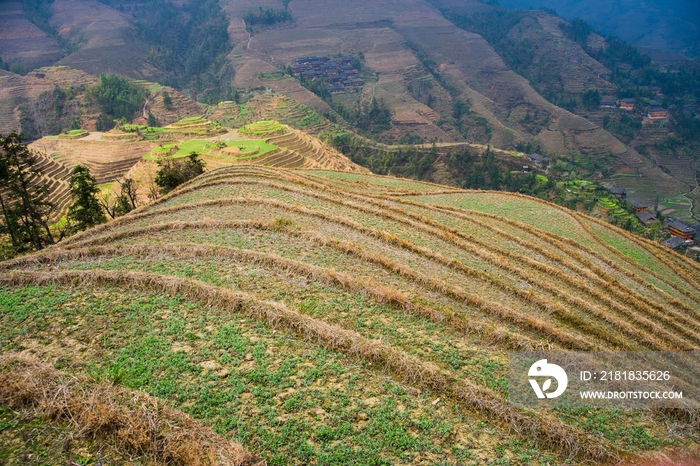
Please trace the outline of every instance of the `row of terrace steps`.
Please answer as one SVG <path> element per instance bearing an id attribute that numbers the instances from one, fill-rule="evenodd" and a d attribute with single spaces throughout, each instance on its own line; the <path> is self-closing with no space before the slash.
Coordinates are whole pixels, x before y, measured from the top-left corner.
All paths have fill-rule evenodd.
<path id="1" fill-rule="evenodd" d="M 676 179 L 690 186 L 695 185 L 695 178 L 694 159 L 690 157 L 657 157 L 654 162 L 661 167 L 663 167 Z"/>
<path id="2" fill-rule="evenodd" d="M 294 152 L 290 150 L 283 148 L 278 148 L 252 160 L 254 164 L 267 166 L 280 167 L 279 164 L 286 160 L 289 156 L 294 154 Z"/>
<path id="3" fill-rule="evenodd" d="M 264 163 L 262 165 L 268 166 L 272 166 L 280 168 L 298 168 L 302 167 L 306 163 L 306 159 L 298 153 L 294 151 L 286 151 L 280 154 Z"/>
<path id="4" fill-rule="evenodd" d="M 142 157 L 138 156 L 124 159 L 119 161 L 103 163 L 97 162 L 92 162 L 90 165 L 90 169 L 95 177 L 98 184 L 108 183 L 118 180 L 128 172 Z"/>
<path id="5" fill-rule="evenodd" d="M 68 206 L 70 202 L 70 193 L 69 182 L 71 170 L 63 164 L 53 158 L 40 154 L 36 154 L 37 160 L 35 167 L 41 171 L 41 176 L 34 178 L 30 183 L 31 187 L 39 185 L 45 186 L 47 191 L 47 198 L 54 206 L 54 217 L 58 218 Z"/>
<path id="6" fill-rule="evenodd" d="M 269 143 L 286 148 L 286 149 L 294 151 L 305 157 L 313 160 L 321 157 L 314 146 L 302 138 L 295 132 L 292 132 L 285 135 L 268 140 Z"/>

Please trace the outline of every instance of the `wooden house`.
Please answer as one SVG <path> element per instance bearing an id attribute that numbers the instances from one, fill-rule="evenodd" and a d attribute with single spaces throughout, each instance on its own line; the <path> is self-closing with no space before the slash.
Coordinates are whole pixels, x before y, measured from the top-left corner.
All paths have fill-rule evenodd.
<path id="1" fill-rule="evenodd" d="M 602 108 L 616 108 L 616 100 L 612 97 L 604 97 L 600 99 L 599 103 L 599 107 Z"/>
<path id="2" fill-rule="evenodd" d="M 629 201 L 634 207 L 635 209 L 635 213 L 638 213 L 643 212 L 648 210 L 649 206 L 649 205 L 635 198 L 630 198 Z"/>
<path id="3" fill-rule="evenodd" d="M 620 108 L 624 110 L 631 111 L 633 110 L 636 103 L 636 99 L 634 98 L 623 98 L 618 101 Z"/>
<path id="4" fill-rule="evenodd" d="M 622 199 L 626 199 L 627 195 L 627 193 L 626 189 L 614 187 L 609 189 L 609 192 L 616 197 Z"/>
<path id="5" fill-rule="evenodd" d="M 658 106 L 651 106 L 647 108 L 647 118 L 652 119 L 664 119 L 668 118 L 668 110 L 662 107 Z"/>
<path id="6" fill-rule="evenodd" d="M 658 222 L 658 219 L 652 214 L 647 210 L 643 210 L 645 211 L 638 212 L 636 215 L 642 224 L 646 226 L 652 223 L 657 222 Z"/>
<path id="7" fill-rule="evenodd" d="M 685 243 L 681 238 L 674 236 L 673 237 L 663 242 L 662 245 L 670 248 L 674 250 L 678 249 L 681 246 L 685 244 Z"/>
<path id="8" fill-rule="evenodd" d="M 668 223 L 667 228 L 669 232 L 672 236 L 678 237 L 684 240 L 691 240 L 694 234 L 696 233 L 694 229 L 682 222 L 677 220 Z"/>

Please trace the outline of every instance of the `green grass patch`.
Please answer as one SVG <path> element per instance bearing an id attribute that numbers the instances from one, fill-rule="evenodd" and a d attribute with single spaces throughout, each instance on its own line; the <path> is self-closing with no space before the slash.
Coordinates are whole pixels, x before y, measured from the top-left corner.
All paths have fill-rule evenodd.
<path id="1" fill-rule="evenodd" d="M 172 143 L 174 144 L 167 144 L 160 146 L 152 151 L 153 154 L 166 154 L 176 146 L 176 144 Z"/>
<path id="2" fill-rule="evenodd" d="M 57 292 L 56 287 L 30 287 L 3 291 L 0 306 L 0 348 L 3 352 L 37 344 L 55 352 L 57 368 L 85 373 L 96 379 L 105 379 L 167 400 L 176 408 L 209 425 L 222 436 L 230 438 L 263 455 L 269 465 L 298 465 L 313 464 L 344 465 L 436 464 L 428 458 L 445 458 L 440 464 L 466 464 L 452 455 L 453 448 L 478 450 L 487 447 L 469 433 L 471 422 L 448 400 L 434 407 L 432 393 L 410 394 L 402 386 L 374 372 L 371 368 L 284 332 L 274 331 L 265 324 L 227 312 L 219 311 L 183 298 L 105 288 Z M 51 343 L 67 339 L 77 344 L 91 342 L 87 353 L 72 352 L 70 347 Z M 533 446 L 511 444 L 505 455 L 515 458 Z M 21 318 L 12 308 L 19 304 L 23 311 Z"/>
<path id="3" fill-rule="evenodd" d="M 89 135 L 89 132 L 83 129 L 76 129 L 72 130 L 69 130 L 62 133 L 58 136 L 59 138 L 70 139 L 77 139 Z"/>
<path id="4" fill-rule="evenodd" d="M 255 135 L 259 136 L 263 135 L 276 133 L 284 130 L 284 126 L 276 121 L 260 121 L 246 125 L 238 130 L 243 134 Z"/>
<path id="5" fill-rule="evenodd" d="M 201 116 L 194 116 L 190 117 L 187 117 L 180 120 L 172 124 L 171 126 L 183 126 L 195 124 L 204 123 L 208 121 L 209 120 L 207 120 Z"/>
<path id="6" fill-rule="evenodd" d="M 178 144 L 178 150 L 170 158 L 179 158 L 186 157 L 192 152 L 217 158 L 230 159 L 235 156 L 223 155 L 220 153 L 218 144 L 209 140 L 197 139 L 191 139 Z M 234 158 L 239 159 L 248 159 L 262 155 L 277 148 L 275 145 L 269 144 L 262 140 L 233 140 L 229 141 L 222 141 L 229 147 L 235 146 L 241 148 L 241 155 Z M 167 154 L 176 144 L 168 144 L 153 150 L 151 154 L 144 156 L 144 160 L 157 160 L 163 156 L 158 154 Z"/>

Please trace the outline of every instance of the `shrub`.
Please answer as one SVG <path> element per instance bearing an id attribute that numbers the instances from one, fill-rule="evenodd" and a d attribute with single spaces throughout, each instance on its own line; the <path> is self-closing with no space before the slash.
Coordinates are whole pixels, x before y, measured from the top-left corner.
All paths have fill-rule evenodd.
<path id="1" fill-rule="evenodd" d="M 155 179 L 155 183 L 160 187 L 162 192 L 166 193 L 172 190 L 178 186 L 190 180 L 203 173 L 205 164 L 196 152 L 191 152 L 186 159 L 172 159 L 168 158 L 158 162 L 160 168 Z"/>

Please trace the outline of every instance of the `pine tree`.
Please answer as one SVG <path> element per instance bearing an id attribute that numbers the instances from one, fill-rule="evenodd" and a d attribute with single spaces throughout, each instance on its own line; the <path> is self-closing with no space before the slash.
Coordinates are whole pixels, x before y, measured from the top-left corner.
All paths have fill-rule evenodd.
<path id="1" fill-rule="evenodd" d="M 169 111 L 172 107 L 172 100 L 168 92 L 167 91 L 163 91 L 162 95 L 164 107 L 165 106 Z"/>
<path id="2" fill-rule="evenodd" d="M 96 180 L 90 173 L 88 168 L 82 165 L 77 165 L 72 171 L 70 181 L 70 191 L 73 201 L 68 212 L 68 218 L 72 225 L 72 230 L 76 232 L 84 230 L 106 221 L 106 217 L 102 207 L 99 202 L 97 196 L 100 191 L 96 184 Z"/>
<path id="3" fill-rule="evenodd" d="M 147 121 L 147 125 L 150 127 L 154 127 L 158 126 L 158 123 L 154 115 L 150 112 L 149 111 Z"/>
<path id="4" fill-rule="evenodd" d="M 13 249 L 17 253 L 33 249 L 37 250 L 54 243 L 53 235 L 49 227 L 49 218 L 53 210 L 53 206 L 46 198 L 47 192 L 45 184 L 33 182 L 36 178 L 41 177 L 41 172 L 36 166 L 37 158 L 30 152 L 21 135 L 14 131 L 5 137 L 0 134 L 0 209 L 2 213 L 2 223 L 0 227 L 0 233 L 6 234 L 10 239 Z"/>

